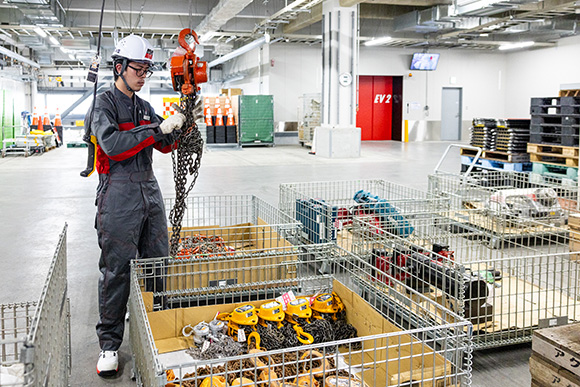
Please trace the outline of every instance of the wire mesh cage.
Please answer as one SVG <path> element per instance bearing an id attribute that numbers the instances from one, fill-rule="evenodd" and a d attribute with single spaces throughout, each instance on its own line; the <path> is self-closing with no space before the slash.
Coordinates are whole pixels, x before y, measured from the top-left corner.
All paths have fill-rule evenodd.
<path id="1" fill-rule="evenodd" d="M 431 194 L 449 197 L 453 208 L 490 209 L 504 213 L 508 217 L 537 220 L 547 223 L 558 225 L 565 224 L 570 213 L 577 213 L 578 187 L 576 183 L 572 185 L 559 178 L 521 172 L 487 170 L 468 174 L 436 173 L 428 176 L 428 190 Z"/>
<path id="2" fill-rule="evenodd" d="M 302 223 L 302 242 L 307 243 L 323 243 L 334 242 L 345 248 L 350 249 L 351 237 L 350 230 L 353 217 L 364 217 L 376 222 L 388 223 L 392 232 L 401 235 L 407 235 L 412 232 L 408 219 L 426 212 L 436 212 L 449 206 L 446 198 L 383 180 L 356 180 L 348 181 L 293 183 L 281 184 L 279 204 L 281 211 Z"/>
<path id="3" fill-rule="evenodd" d="M 222 252 L 283 246 L 297 243 L 300 224 L 294 219 L 263 200 L 253 195 L 216 195 L 212 196 L 192 196 L 187 198 L 180 235 L 182 244 L 181 255 L 200 253 Z M 165 203 L 167 216 L 175 205 L 175 198 L 166 198 Z"/>
<path id="4" fill-rule="evenodd" d="M 531 341 L 532 331 L 543 326 L 564 324 L 580 320 L 580 298 L 578 294 L 580 283 L 580 258 L 575 240 L 579 238 L 576 232 L 544 225 L 531 225 L 529 229 L 521 228 L 518 234 L 511 234 L 500 228 L 495 236 L 488 233 L 490 227 L 506 227 L 506 223 L 499 222 L 484 228 L 473 227 L 484 218 L 477 210 L 460 211 L 461 218 L 452 210 L 447 213 L 435 214 L 411 221 L 414 233 L 405 239 L 361 219 L 355 220 L 353 252 L 385 274 L 382 281 L 389 285 L 396 281 L 401 281 L 432 299 L 471 321 L 474 325 L 474 348 L 479 349 Z M 498 218 L 488 217 L 491 223 Z"/>
<path id="5" fill-rule="evenodd" d="M 67 293 L 66 224 L 60 237 L 39 301 L 22 303 L 0 305 L 0 386 L 68 386 L 71 366 L 70 323 L 70 308 Z"/>
<path id="6" fill-rule="evenodd" d="M 138 383 L 149 386 L 181 386 L 290 385 L 413 386 L 418 384 L 444 386 L 469 385 L 471 378 L 471 324 L 457 315 L 401 283 L 399 288 L 387 287 L 379 278 L 374 267 L 334 244 L 319 244 L 270 249 L 227 257 L 227 260 L 243 260 L 236 270 L 213 268 L 197 271 L 199 256 L 179 260 L 167 258 L 136 260 L 132 265 L 130 308 L 131 317 L 130 335 L 134 364 Z M 273 322 L 262 327 L 267 320 L 266 307 L 291 294 L 299 298 L 289 304 L 283 322 L 285 331 Z M 211 329 L 225 315 L 229 337 L 233 339 L 227 348 L 240 347 L 239 353 L 219 352 L 213 346 L 225 339 Z M 218 277 L 215 286 L 189 287 L 193 271 L 197 275 Z M 291 305 L 300 305 L 302 297 L 311 302 L 312 321 L 299 318 L 302 308 L 290 311 Z M 208 346 L 202 339 L 202 321 L 208 322 L 213 336 Z M 329 300 L 330 312 L 315 307 L 318 300 Z M 154 298 L 163 300 L 166 309 L 153 310 Z M 254 345 L 249 345 L 240 335 L 241 330 L 249 342 L 259 336 Z M 285 257 L 282 263 L 272 260 L 274 256 Z M 244 321 L 238 320 L 237 313 L 243 313 Z M 256 309 L 257 320 L 249 320 Z M 298 326 L 289 323 L 289 315 Z M 346 329 L 350 334 L 338 337 Z M 347 329 L 344 324 L 350 325 L 355 331 Z M 191 336 L 186 335 L 188 329 L 194 332 Z M 315 312 L 325 317 L 315 318 Z"/>

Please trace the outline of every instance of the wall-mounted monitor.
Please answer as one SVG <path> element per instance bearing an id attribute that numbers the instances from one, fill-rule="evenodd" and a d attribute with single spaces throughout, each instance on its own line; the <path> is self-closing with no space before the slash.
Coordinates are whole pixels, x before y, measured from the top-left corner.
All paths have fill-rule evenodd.
<path id="1" fill-rule="evenodd" d="M 413 70 L 424 70 L 431 71 L 436 69 L 438 62 L 440 54 L 432 53 L 414 53 L 412 59 L 410 69 Z"/>

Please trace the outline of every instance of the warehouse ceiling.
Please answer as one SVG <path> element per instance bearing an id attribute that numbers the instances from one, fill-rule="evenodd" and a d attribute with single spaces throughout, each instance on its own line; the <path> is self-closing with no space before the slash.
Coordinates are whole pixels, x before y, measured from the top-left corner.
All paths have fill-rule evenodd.
<path id="1" fill-rule="evenodd" d="M 531 48 L 553 45 L 560 38 L 578 34 L 578 16 L 580 12 L 580 1 L 546 0 L 542 1 L 526 0 L 498 1 L 488 0 L 340 0 L 342 6 L 359 6 L 360 43 L 386 36 L 392 38 L 381 46 L 405 47 L 419 49 L 435 48 L 496 50 L 507 43 L 535 42 Z M 204 45 L 204 60 L 210 61 L 267 34 L 270 36 L 270 44 L 298 44 L 319 45 L 321 40 L 322 0 L 164 0 L 108 0 L 105 5 L 102 30 L 102 56 L 108 58 L 117 40 L 131 33 L 139 34 L 152 41 L 156 49 L 155 58 L 160 64 L 165 63 L 177 45 L 177 34 L 184 28 L 193 28 L 199 33 Z M 96 51 L 102 2 L 93 0 L 4 0 L 0 5 L 0 64 L 3 68 L 16 66 L 24 69 L 86 67 Z"/>

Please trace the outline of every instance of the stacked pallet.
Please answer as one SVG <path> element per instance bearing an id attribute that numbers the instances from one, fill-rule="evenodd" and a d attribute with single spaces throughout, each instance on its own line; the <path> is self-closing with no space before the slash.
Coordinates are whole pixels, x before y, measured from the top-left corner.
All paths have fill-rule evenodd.
<path id="1" fill-rule="evenodd" d="M 532 347 L 532 355 L 529 362 L 529 366 L 532 379 L 532 385 L 540 387 L 549 386 L 574 387 L 580 386 L 580 342 L 577 337 L 580 337 L 580 324 L 572 324 L 537 330 L 533 332 Z M 554 323 L 557 323 L 556 318 L 554 318 Z"/>
<path id="2" fill-rule="evenodd" d="M 497 138 L 496 141 L 496 150 L 512 154 L 524 154 L 527 152 L 527 148 L 526 148 L 530 138 L 530 120 L 522 119 L 509 119 L 505 120 L 498 120 L 496 131 Z"/>
<path id="3" fill-rule="evenodd" d="M 478 118 L 474 118 L 472 121 L 470 145 L 475 146 L 481 148 L 485 150 L 495 150 L 496 146 L 496 134 L 497 120 L 493 119 Z"/>
<path id="4" fill-rule="evenodd" d="M 472 122 L 470 145 L 480 148 L 483 150 L 478 160 L 476 160 L 476 167 L 486 169 L 494 169 L 516 171 L 526 171 L 530 169 L 529 156 L 526 152 L 526 148 L 529 138 L 529 132 L 530 120 L 475 118 Z M 472 149 L 465 148 L 461 149 L 462 163 L 462 170 L 465 170 L 468 165 L 472 163 L 477 152 Z"/>
<path id="5" fill-rule="evenodd" d="M 533 163 L 532 171 L 540 175 L 576 180 L 578 175 L 578 154 L 580 119 L 580 96 L 564 96 L 556 97 L 531 98 L 531 106 L 532 124 L 530 130 L 530 143 L 528 147 L 528 152 Z"/>
<path id="6" fill-rule="evenodd" d="M 579 140 L 580 118 L 580 97 L 548 97 L 544 98 L 531 98 L 531 110 L 532 120 L 530 142 L 537 144 L 543 144 L 569 146 L 578 146 Z"/>

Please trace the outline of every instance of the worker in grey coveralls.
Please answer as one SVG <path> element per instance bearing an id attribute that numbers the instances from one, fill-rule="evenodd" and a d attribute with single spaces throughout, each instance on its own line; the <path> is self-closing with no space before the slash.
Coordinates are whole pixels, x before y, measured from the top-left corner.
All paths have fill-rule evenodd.
<path id="1" fill-rule="evenodd" d="M 97 373 L 101 376 L 112 376 L 118 371 L 118 359 L 117 352 L 123 340 L 124 322 L 129 294 L 130 272 L 130 261 L 135 258 L 164 257 L 169 255 L 167 222 L 162 195 L 152 169 L 152 148 L 167 154 L 175 144 L 175 129 L 180 129 L 186 118 L 181 114 L 174 115 L 163 121 L 158 118 L 150 104 L 134 94 L 144 86 L 145 78 L 152 74 L 150 68 L 153 64 L 153 48 L 147 40 L 135 35 L 131 35 L 119 41 L 113 54 L 115 82 L 109 90 L 97 96 L 90 126 L 92 133 L 97 137 L 96 158 L 96 168 L 100 178 L 96 198 L 97 212 L 95 226 L 97 230 L 101 255 L 99 263 L 101 274 L 98 285 L 100 318 L 96 327 L 101 350 L 97 366 Z M 148 291 L 163 291 L 163 281 L 152 281 L 146 285 Z M 87 121 L 92 117 L 89 110 Z"/>

